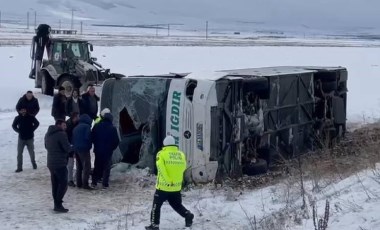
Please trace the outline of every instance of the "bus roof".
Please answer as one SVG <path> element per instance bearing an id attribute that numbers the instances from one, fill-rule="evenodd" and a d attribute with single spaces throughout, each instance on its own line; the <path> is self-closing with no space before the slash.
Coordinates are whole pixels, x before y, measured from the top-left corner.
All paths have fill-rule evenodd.
<path id="1" fill-rule="evenodd" d="M 259 77 L 282 76 L 296 74 L 300 74 L 322 72 L 332 72 L 346 70 L 344 67 L 332 67 L 310 66 L 277 66 L 275 67 L 265 67 L 255 68 L 237 69 L 214 71 L 202 71 L 187 73 L 173 73 L 157 75 L 144 75 L 128 76 L 131 77 L 147 77 L 160 78 L 183 79 L 188 79 L 203 80 L 216 81 L 223 78 L 234 79 L 252 77 Z"/>

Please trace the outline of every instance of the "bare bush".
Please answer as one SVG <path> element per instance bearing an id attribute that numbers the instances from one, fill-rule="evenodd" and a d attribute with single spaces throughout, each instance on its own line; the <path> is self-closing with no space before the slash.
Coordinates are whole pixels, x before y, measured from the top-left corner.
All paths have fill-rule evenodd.
<path id="1" fill-rule="evenodd" d="M 258 222 L 254 221 L 255 230 L 283 230 L 288 229 L 294 224 L 292 223 L 296 223 L 300 224 L 302 217 L 302 210 L 301 213 L 299 209 L 300 208 L 296 207 L 291 208 L 289 207 L 290 208 L 285 208 L 278 211 L 279 212 L 271 213 L 270 215 L 262 217 Z"/>
<path id="2" fill-rule="evenodd" d="M 247 219 L 249 223 L 249 226 L 250 224 L 252 230 L 256 230 L 254 222 L 252 221 L 247 212 L 243 207 L 239 201 L 239 204 Z"/>
<path id="3" fill-rule="evenodd" d="M 330 209 L 329 202 L 330 201 L 326 200 L 325 209 L 323 218 L 320 218 L 318 217 L 316 205 L 313 206 L 313 222 L 315 229 L 316 230 L 326 230 L 328 226 L 329 216 L 330 215 L 329 211 Z"/>

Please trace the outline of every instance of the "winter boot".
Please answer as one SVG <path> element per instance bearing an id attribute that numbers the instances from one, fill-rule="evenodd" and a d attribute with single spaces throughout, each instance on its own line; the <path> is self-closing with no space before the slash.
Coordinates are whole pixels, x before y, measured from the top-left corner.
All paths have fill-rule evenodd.
<path id="1" fill-rule="evenodd" d="M 14 171 L 17 173 L 22 172 L 24 170 L 22 168 L 18 168 Z"/>
<path id="2" fill-rule="evenodd" d="M 194 215 L 195 214 L 193 214 L 189 211 L 186 212 L 185 221 L 185 226 L 187 227 L 191 227 L 193 223 Z"/>
<path id="3" fill-rule="evenodd" d="M 109 185 L 103 185 L 102 188 L 104 190 L 109 188 Z"/>
<path id="4" fill-rule="evenodd" d="M 70 210 L 65 208 L 61 205 L 56 206 L 54 207 L 54 211 L 60 213 L 66 213 Z"/>
<path id="5" fill-rule="evenodd" d="M 103 188 L 107 188 L 105 189 L 109 188 L 109 184 L 103 184 L 105 183 L 102 184 Z"/>
<path id="6" fill-rule="evenodd" d="M 33 167 L 33 169 L 37 169 L 37 164 L 36 163 L 32 163 Z"/>
<path id="7" fill-rule="evenodd" d="M 89 186 L 90 185 L 85 185 L 84 184 L 83 189 L 90 190 L 94 190 L 94 188 Z"/>
<path id="8" fill-rule="evenodd" d="M 73 182 L 75 181 L 69 181 L 68 184 L 68 186 L 72 187 L 76 187 L 75 183 Z"/>
<path id="9" fill-rule="evenodd" d="M 151 224 L 151 225 L 145 227 L 146 230 L 159 230 L 159 227 Z"/>

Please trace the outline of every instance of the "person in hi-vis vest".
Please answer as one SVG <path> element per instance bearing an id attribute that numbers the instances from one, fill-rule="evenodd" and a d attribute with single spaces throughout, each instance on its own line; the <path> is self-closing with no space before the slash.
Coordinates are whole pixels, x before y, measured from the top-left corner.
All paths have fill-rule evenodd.
<path id="1" fill-rule="evenodd" d="M 175 139 L 171 136 L 167 136 L 163 142 L 164 147 L 157 153 L 156 160 L 156 164 L 158 172 L 157 174 L 156 189 L 154 196 L 153 205 L 151 213 L 151 225 L 145 227 L 148 230 L 158 230 L 159 228 L 161 206 L 166 201 L 168 201 L 169 205 L 180 215 L 185 219 L 185 226 L 190 227 L 193 222 L 194 215 L 182 205 L 182 201 L 181 192 L 183 180 L 183 176 L 186 169 L 186 156 L 175 144 Z"/>

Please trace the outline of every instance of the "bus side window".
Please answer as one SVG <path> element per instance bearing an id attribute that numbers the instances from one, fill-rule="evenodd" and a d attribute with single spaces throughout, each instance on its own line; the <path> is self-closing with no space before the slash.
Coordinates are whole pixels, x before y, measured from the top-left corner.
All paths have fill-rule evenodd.
<path id="1" fill-rule="evenodd" d="M 194 91 L 197 86 L 197 81 L 193 80 L 190 80 L 187 85 L 186 88 L 186 97 L 191 101 L 193 101 L 193 97 Z"/>

